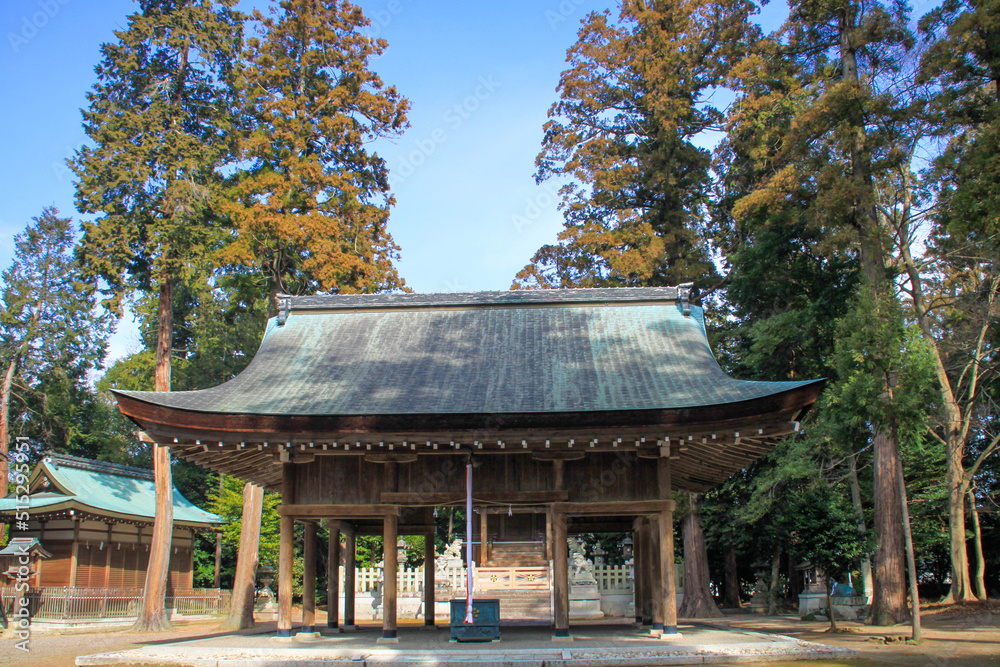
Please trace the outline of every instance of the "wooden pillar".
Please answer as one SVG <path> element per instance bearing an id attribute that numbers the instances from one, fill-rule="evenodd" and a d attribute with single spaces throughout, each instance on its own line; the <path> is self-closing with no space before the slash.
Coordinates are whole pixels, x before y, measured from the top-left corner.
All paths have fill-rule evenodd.
<path id="1" fill-rule="evenodd" d="M 103 587 L 108 588 L 110 584 L 110 576 L 112 552 L 112 545 L 111 547 L 112 538 L 113 524 L 109 522 L 107 524 L 107 536 L 105 544 L 106 550 L 105 568 L 104 571 Z"/>
<path id="2" fill-rule="evenodd" d="M 216 533 L 215 553 L 214 572 L 214 588 L 221 588 L 221 568 L 222 546 L 222 535 L 221 531 Z"/>
<path id="3" fill-rule="evenodd" d="M 317 551 L 316 538 L 317 528 L 315 522 L 307 522 L 304 527 L 304 547 L 303 552 L 304 556 L 303 569 L 303 626 L 300 632 L 309 633 L 315 632 L 316 583 L 316 569 Z"/>
<path id="4" fill-rule="evenodd" d="M 642 542 L 641 519 L 637 517 L 633 522 L 633 580 L 634 602 L 634 615 L 636 624 L 641 625 L 643 621 L 644 590 L 641 584 L 642 550 Z"/>
<path id="5" fill-rule="evenodd" d="M 345 599 L 344 620 L 344 628 L 348 630 L 355 630 L 355 604 L 356 584 L 355 580 L 356 566 L 356 537 L 353 530 L 345 536 L 345 572 L 344 595 Z"/>
<path id="6" fill-rule="evenodd" d="M 294 518 L 288 515 L 280 515 L 278 591 L 278 614 L 277 633 L 278 637 L 290 637 L 292 624 L 293 565 Z M 293 505 L 295 501 L 295 471 L 294 464 L 290 462 L 282 463 L 282 505 Z"/>
<path id="7" fill-rule="evenodd" d="M 651 584 L 651 590 L 653 625 L 651 630 L 655 633 L 662 633 L 664 624 L 663 585 L 664 577 L 661 558 L 662 548 L 658 522 L 655 516 L 646 518 L 650 540 L 650 567 L 652 575 Z"/>
<path id="8" fill-rule="evenodd" d="M 340 594 L 339 590 L 340 574 L 340 537 L 339 522 L 328 519 L 328 529 L 329 533 L 328 544 L 327 596 L 327 627 L 332 629 L 338 628 L 339 620 L 339 600 Z"/>
<path id="9" fill-rule="evenodd" d="M 569 593 L 568 570 L 567 518 L 565 514 L 552 512 L 553 542 L 553 588 L 554 598 L 553 602 L 554 632 L 554 638 L 569 638 Z"/>
<path id="10" fill-rule="evenodd" d="M 662 609 L 663 635 L 677 634 L 676 576 L 674 563 L 675 559 L 674 546 L 673 511 L 671 480 L 671 466 L 669 458 L 661 456 L 658 460 L 658 478 L 659 494 L 661 499 L 670 501 L 668 510 L 661 511 L 658 515 L 658 529 L 660 545 L 660 554 L 659 554 L 662 588 L 657 594 L 662 600 Z"/>
<path id="11" fill-rule="evenodd" d="M 79 556 L 79 542 L 80 522 L 79 518 L 74 517 L 73 541 L 71 546 L 70 563 L 69 586 L 74 588 L 76 585 Z M 140 528 L 140 536 L 141 534 L 141 526 Z"/>
<path id="12" fill-rule="evenodd" d="M 484 506 L 480 508 L 480 559 L 479 566 L 484 567 L 489 557 L 488 552 L 487 523 L 487 507 Z"/>
<path id="13" fill-rule="evenodd" d="M 545 556 L 546 560 L 550 561 L 554 558 L 552 546 L 552 515 L 551 508 L 548 508 L 545 515 L 546 525 Z"/>
<path id="14" fill-rule="evenodd" d="M 435 533 L 430 533 L 425 536 L 424 571 L 424 602 L 425 614 L 424 625 L 428 627 L 434 627 L 435 621 L 435 574 L 436 570 L 435 557 Z"/>
<path id="15" fill-rule="evenodd" d="M 384 565 L 383 574 L 383 632 L 380 641 L 386 643 L 396 643 L 397 639 L 396 613 L 397 609 L 397 585 L 398 569 L 396 544 L 397 540 L 397 517 L 393 515 L 386 515 L 383 519 L 383 542 L 384 546 L 383 561 Z"/>
<path id="16" fill-rule="evenodd" d="M 653 566 L 652 557 L 653 553 L 650 535 L 649 524 L 645 517 L 640 517 L 640 533 L 642 536 L 642 572 L 641 583 L 643 590 L 642 596 L 643 600 L 643 611 L 642 613 L 644 625 L 652 625 L 653 621 L 652 594 Z"/>

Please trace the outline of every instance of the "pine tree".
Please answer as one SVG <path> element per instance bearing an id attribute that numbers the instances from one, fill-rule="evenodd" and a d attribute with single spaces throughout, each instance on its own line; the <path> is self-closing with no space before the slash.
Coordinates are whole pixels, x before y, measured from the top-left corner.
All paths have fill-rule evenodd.
<path id="1" fill-rule="evenodd" d="M 156 349 L 155 389 L 162 392 L 170 389 L 173 288 L 190 271 L 194 259 L 210 252 L 218 242 L 218 231 L 212 224 L 211 206 L 219 177 L 217 171 L 228 155 L 233 103 L 231 73 L 240 49 L 242 16 L 232 9 L 235 0 L 141 0 L 139 11 L 129 17 L 126 29 L 116 32 L 116 41 L 102 46 L 102 60 L 96 69 L 98 82 L 88 96 L 89 108 L 83 112 L 85 130 L 93 143 L 78 150 L 70 165 L 77 175 L 77 202 L 79 210 L 102 215 L 84 226 L 82 256 L 89 272 L 104 279 L 114 294 L 109 305 L 119 306 L 122 299 L 137 291 L 158 294 L 158 331 Z M 154 446 L 157 507 L 142 615 L 134 626 L 136 630 L 160 630 L 170 628 L 163 609 L 172 529 L 170 458 L 168 447 Z"/>
<path id="2" fill-rule="evenodd" d="M 395 201 L 389 192 L 387 167 L 383 158 L 365 146 L 377 138 L 398 135 L 406 126 L 407 100 L 369 69 L 369 62 L 383 52 L 387 43 L 364 36 L 361 29 L 369 23 L 359 8 L 341 0 L 284 0 L 272 16 L 255 15 L 263 34 L 248 41 L 248 53 L 240 73 L 244 123 L 238 151 L 240 167 L 232 180 L 225 209 L 235 226 L 233 239 L 222 252 L 223 262 L 262 277 L 272 302 L 279 292 L 306 294 L 320 290 L 353 293 L 395 289 L 404 286 L 394 265 L 400 253 L 387 230 L 388 210 Z"/>
<path id="3" fill-rule="evenodd" d="M 693 280 L 702 287 L 717 280 L 705 234 L 705 211 L 710 187 L 710 153 L 695 143 L 700 134 L 719 125 L 722 113 L 711 105 L 709 95 L 720 84 L 728 65 L 743 54 L 756 31 L 747 18 L 756 10 L 751 3 L 738 0 L 692 0 L 687 2 L 635 1 L 624 3 L 617 23 L 606 13 L 589 15 L 567 57 L 570 66 L 559 81 L 560 100 L 550 109 L 541 152 L 536 160 L 536 181 L 551 179 L 566 183 L 561 189 L 565 223 L 557 244 L 542 247 L 516 278 L 514 287 L 538 288 L 631 285 L 673 285 Z"/>
<path id="4" fill-rule="evenodd" d="M 747 162 L 737 167 L 737 180 L 746 179 L 750 187 L 731 204 L 734 220 L 777 225 L 809 223 L 830 248 L 847 248 L 856 255 L 864 282 L 879 295 L 894 296 L 887 268 L 891 255 L 891 236 L 879 210 L 879 180 L 896 147 L 883 130 L 887 121 L 903 113 L 891 95 L 880 94 L 878 86 L 896 77 L 914 40 L 907 27 L 907 7 L 897 4 L 859 3 L 854 0 L 827 2 L 807 0 L 790 3 L 790 17 L 780 30 L 762 40 L 753 53 L 734 69 L 731 80 L 743 94 L 729 119 L 728 135 Z M 894 491 L 899 467 L 898 450 L 886 427 L 874 434 L 876 490 L 875 501 L 880 548 L 876 553 L 873 619 L 878 624 L 896 623 L 907 617 L 900 499 Z"/>
<path id="5" fill-rule="evenodd" d="M 11 398 L 28 408 L 18 431 L 43 442 L 44 421 L 60 409 L 50 404 L 60 401 L 70 403 L 82 394 L 88 372 L 101 366 L 112 327 L 108 316 L 97 311 L 95 283 L 85 278 L 74 256 L 75 241 L 71 219 L 59 217 L 58 211 L 50 207 L 43 210 L 14 241 L 14 261 L 2 276 L 3 308 L 0 312 L 0 357 L 3 363 L 3 378 L 0 393 L 0 453 L 9 453 Z M 0 478 L 6 487 L 8 466 L 6 457 L 0 457 Z M 6 530 L 4 525 L 0 530 L 0 540 Z"/>
<path id="6" fill-rule="evenodd" d="M 996 377 L 992 352 L 996 331 L 995 316 L 1000 290 L 1000 235 L 1000 158 L 996 149 L 1000 136 L 1000 48 L 996 36 L 1000 30 L 1000 4 L 994 0 L 982 2 L 947 0 L 920 21 L 930 46 L 924 55 L 921 79 L 934 87 L 935 93 L 929 101 L 930 119 L 937 134 L 949 142 L 936 161 L 932 184 L 937 200 L 929 252 L 935 275 L 923 277 L 919 259 L 906 252 L 901 259 L 909 279 L 915 314 L 927 341 L 933 346 L 943 412 L 938 432 L 946 449 L 951 575 L 950 598 L 957 602 L 975 599 L 968 560 L 965 500 L 973 479 L 988 458 L 1000 450 L 1000 436 L 988 436 L 980 449 L 971 447 L 978 439 L 976 426 L 992 401 L 986 389 Z M 983 574 L 977 573 L 978 595 L 985 598 Z"/>

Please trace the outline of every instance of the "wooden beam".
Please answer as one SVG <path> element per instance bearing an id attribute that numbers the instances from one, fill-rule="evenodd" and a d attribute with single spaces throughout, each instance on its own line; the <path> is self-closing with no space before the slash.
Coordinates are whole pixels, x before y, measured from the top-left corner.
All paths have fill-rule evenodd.
<path id="1" fill-rule="evenodd" d="M 279 515 L 293 517 L 297 519 L 340 518 L 356 518 L 394 516 L 399 516 L 401 512 L 400 507 L 386 504 L 370 505 L 299 504 L 281 504 L 278 509 Z"/>
<path id="2" fill-rule="evenodd" d="M 553 511 L 558 514 L 577 516 L 624 516 L 649 515 L 668 510 L 673 511 L 675 503 L 671 500 L 647 500 L 645 501 L 623 501 L 590 503 L 580 502 L 562 502 L 552 503 Z"/>
<path id="3" fill-rule="evenodd" d="M 494 493 L 488 492 L 482 492 L 474 493 L 473 498 L 474 502 L 489 502 L 528 504 L 542 504 L 569 500 L 569 491 L 518 491 Z M 447 505 L 465 502 L 465 494 L 461 492 L 387 492 L 381 492 L 380 499 L 383 503 L 390 503 L 396 505 Z"/>

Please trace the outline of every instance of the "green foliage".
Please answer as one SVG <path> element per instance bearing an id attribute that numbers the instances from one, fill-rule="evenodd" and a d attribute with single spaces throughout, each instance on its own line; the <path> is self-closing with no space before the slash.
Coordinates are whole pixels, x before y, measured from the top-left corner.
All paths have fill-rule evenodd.
<path id="1" fill-rule="evenodd" d="M 70 164 L 77 176 L 77 206 L 82 212 L 103 214 L 94 221 L 85 223 L 80 253 L 88 273 L 102 278 L 114 295 L 109 303 L 117 307 L 123 294 L 149 290 L 166 278 L 181 276 L 220 241 L 210 210 L 219 177 L 217 171 L 227 156 L 233 121 L 232 69 L 242 40 L 241 15 L 232 9 L 236 0 L 142 0 L 139 12 L 129 16 L 126 28 L 115 33 L 116 41 L 102 45 L 102 60 L 96 69 L 97 83 L 88 96 L 89 108 L 83 112 L 85 131 L 93 143 L 78 150 Z"/>
<path id="2" fill-rule="evenodd" d="M 223 530 L 223 555 L 231 565 L 227 570 L 230 581 L 235 568 L 235 561 L 238 550 L 242 523 L 244 482 L 234 477 L 223 475 L 219 484 L 218 478 L 213 479 L 207 495 L 208 509 L 228 521 Z M 281 502 L 279 494 L 265 491 L 261 524 L 261 534 L 258 556 L 259 562 L 276 568 L 278 563 L 280 520 L 277 509 Z"/>
<path id="3" fill-rule="evenodd" d="M 237 167 L 223 208 L 235 225 L 235 235 L 221 253 L 223 263 L 248 270 L 267 281 L 258 288 L 273 295 L 282 292 L 305 294 L 317 291 L 372 292 L 403 287 L 394 265 L 400 252 L 386 229 L 389 209 L 395 200 L 389 193 L 387 168 L 384 159 L 365 145 L 381 137 L 397 136 L 406 126 L 407 101 L 369 69 L 369 61 L 382 55 L 387 43 L 365 36 L 361 30 L 370 23 L 359 8 L 343 0 L 285 0 L 266 17 L 255 11 L 254 18 L 260 25 L 260 35 L 248 40 L 248 49 L 238 71 L 243 120 L 235 158 Z"/>
<path id="4" fill-rule="evenodd" d="M 938 394 L 931 350 L 917 327 L 905 325 L 898 299 L 888 296 L 878 296 L 867 286 L 861 289 L 849 313 L 839 324 L 835 358 L 835 363 L 840 381 L 828 391 L 826 406 L 835 422 L 847 428 L 875 428 L 885 425 L 894 425 L 903 443 L 923 438 Z"/>
<path id="5" fill-rule="evenodd" d="M 753 4 L 739 0 L 705 0 L 680 4 L 667 2 L 623 3 L 618 22 L 611 21 L 608 12 L 589 15 L 567 57 L 570 66 L 559 82 L 560 99 L 550 109 L 541 152 L 536 160 L 536 180 L 556 179 L 565 183 L 561 190 L 565 223 L 557 244 L 542 247 L 515 280 L 514 287 L 539 288 L 632 285 L 673 285 L 692 280 L 704 285 L 716 280 L 703 223 L 710 182 L 710 154 L 695 144 L 699 135 L 719 123 L 722 114 L 710 103 L 710 94 L 722 81 L 727 65 L 742 55 L 754 39 L 756 30 L 747 18 L 757 10 Z"/>
<path id="6" fill-rule="evenodd" d="M 103 425 L 105 405 L 89 390 L 87 375 L 101 366 L 112 327 L 110 317 L 97 309 L 94 282 L 85 278 L 73 255 L 75 242 L 71 218 L 61 218 L 55 208 L 47 208 L 14 239 L 14 260 L 2 277 L 3 308 L 0 312 L 0 379 L 8 371 L 13 372 L 9 403 L 2 408 L 10 410 L 10 436 L 29 436 L 38 448 L 77 452 L 104 448 L 95 442 Z"/>

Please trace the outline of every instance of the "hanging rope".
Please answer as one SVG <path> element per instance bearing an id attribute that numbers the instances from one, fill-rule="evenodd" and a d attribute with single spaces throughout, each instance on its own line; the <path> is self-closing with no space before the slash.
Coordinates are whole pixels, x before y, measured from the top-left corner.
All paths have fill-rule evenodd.
<path id="1" fill-rule="evenodd" d="M 466 489 L 467 493 L 466 498 L 467 528 L 466 563 L 467 587 L 466 616 L 464 622 L 464 624 L 474 624 L 473 607 L 473 598 L 474 578 L 472 550 L 472 516 L 473 512 L 472 497 L 472 473 L 473 467 L 471 457 L 467 464 Z"/>

